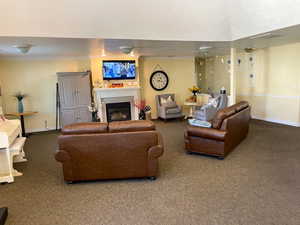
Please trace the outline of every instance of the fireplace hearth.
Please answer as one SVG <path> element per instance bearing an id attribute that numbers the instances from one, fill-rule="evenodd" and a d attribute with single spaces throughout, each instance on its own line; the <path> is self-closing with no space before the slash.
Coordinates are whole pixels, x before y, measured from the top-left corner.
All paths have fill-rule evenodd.
<path id="1" fill-rule="evenodd" d="M 130 102 L 122 102 L 118 103 L 107 103 L 106 106 L 107 121 L 109 122 L 116 121 L 122 121 L 131 120 L 131 107 Z"/>

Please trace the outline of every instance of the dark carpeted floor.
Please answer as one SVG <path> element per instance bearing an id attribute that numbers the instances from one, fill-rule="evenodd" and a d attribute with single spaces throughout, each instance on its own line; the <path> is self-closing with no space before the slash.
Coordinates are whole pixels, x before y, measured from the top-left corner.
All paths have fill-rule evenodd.
<path id="1" fill-rule="evenodd" d="M 0 185 L 0 206 L 9 206 L 9 217 L 6 225 L 167 225 L 286 225 L 300 225 L 300 128 L 291 127 L 256 121 L 252 121 L 248 138 L 242 143 L 223 161 L 214 158 L 185 154 L 183 136 L 184 122 L 171 121 L 166 123 L 157 122 L 157 126 L 163 135 L 165 143 L 165 152 L 160 161 L 160 177 L 155 181 L 150 181 L 146 179 L 134 180 L 88 182 L 71 185 L 65 184 L 62 177 L 61 165 L 54 160 L 53 154 L 57 147 L 56 141 L 57 133 L 33 134 L 27 141 L 25 149 L 29 162 L 14 165 L 19 170 L 25 173 L 23 177 L 17 177 L 14 184 Z"/>

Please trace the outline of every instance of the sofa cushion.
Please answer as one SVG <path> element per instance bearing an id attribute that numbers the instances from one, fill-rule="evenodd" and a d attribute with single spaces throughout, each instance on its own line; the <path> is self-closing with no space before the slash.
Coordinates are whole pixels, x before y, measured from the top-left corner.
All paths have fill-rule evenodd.
<path id="1" fill-rule="evenodd" d="M 153 122 L 148 120 L 132 120 L 130 121 L 118 121 L 109 123 L 108 128 L 110 133 L 125 132 L 145 131 L 155 130 L 155 126 Z"/>
<path id="2" fill-rule="evenodd" d="M 221 126 L 224 119 L 232 115 L 236 112 L 236 106 L 234 105 L 229 107 L 228 107 L 218 111 L 213 120 L 212 121 L 212 127 L 216 129 L 220 129 Z"/>
<path id="3" fill-rule="evenodd" d="M 176 107 L 172 108 L 167 108 L 166 111 L 167 114 L 174 114 L 181 113 L 181 109 L 179 107 Z"/>
<path id="4" fill-rule="evenodd" d="M 62 129 L 62 134 L 68 135 L 79 134 L 85 134 L 102 133 L 106 133 L 108 129 L 108 124 L 106 123 L 93 122 L 90 122 L 86 123 L 79 123 L 67 125 Z"/>

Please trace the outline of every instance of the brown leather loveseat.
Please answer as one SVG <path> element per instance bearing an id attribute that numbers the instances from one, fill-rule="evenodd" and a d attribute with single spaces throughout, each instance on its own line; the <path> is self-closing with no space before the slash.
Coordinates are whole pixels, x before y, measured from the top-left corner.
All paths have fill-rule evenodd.
<path id="1" fill-rule="evenodd" d="M 249 129 L 250 111 L 250 107 L 248 102 L 243 101 L 236 104 L 218 111 L 218 112 L 212 121 L 212 128 L 205 128 L 192 126 L 188 126 L 185 132 L 185 146 L 188 153 L 192 152 L 205 154 L 208 155 L 216 156 L 222 159 L 232 151 L 242 140 L 246 138 Z"/>
<path id="2" fill-rule="evenodd" d="M 106 179 L 139 178 L 146 177 L 152 179 L 156 178 L 158 171 L 158 159 L 163 153 L 163 144 L 161 136 L 156 130 L 154 124 L 150 121 L 122 121 L 124 122 L 98 123 L 79 123 L 66 126 L 62 129 L 62 133 L 58 138 L 59 149 L 55 155 L 56 160 L 62 163 L 63 167 L 64 179 L 69 183 L 76 181 Z"/>

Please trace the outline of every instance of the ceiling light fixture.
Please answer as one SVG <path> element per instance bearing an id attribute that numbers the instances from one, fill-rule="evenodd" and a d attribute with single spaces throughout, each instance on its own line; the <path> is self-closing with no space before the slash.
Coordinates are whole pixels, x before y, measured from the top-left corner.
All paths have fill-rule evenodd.
<path id="1" fill-rule="evenodd" d="M 121 46 L 120 49 L 124 54 L 130 54 L 132 52 L 133 48 L 134 47 L 128 46 Z"/>
<path id="2" fill-rule="evenodd" d="M 200 49 L 198 50 L 202 51 L 207 50 L 213 48 L 210 46 L 202 46 L 198 48 Z"/>
<path id="3" fill-rule="evenodd" d="M 29 44 L 26 44 L 22 45 L 12 46 L 15 47 L 20 53 L 25 54 L 29 52 L 29 51 L 32 47 L 33 46 Z"/>
<path id="4" fill-rule="evenodd" d="M 256 49 L 254 48 L 246 48 L 243 50 L 247 53 L 251 53 Z"/>

